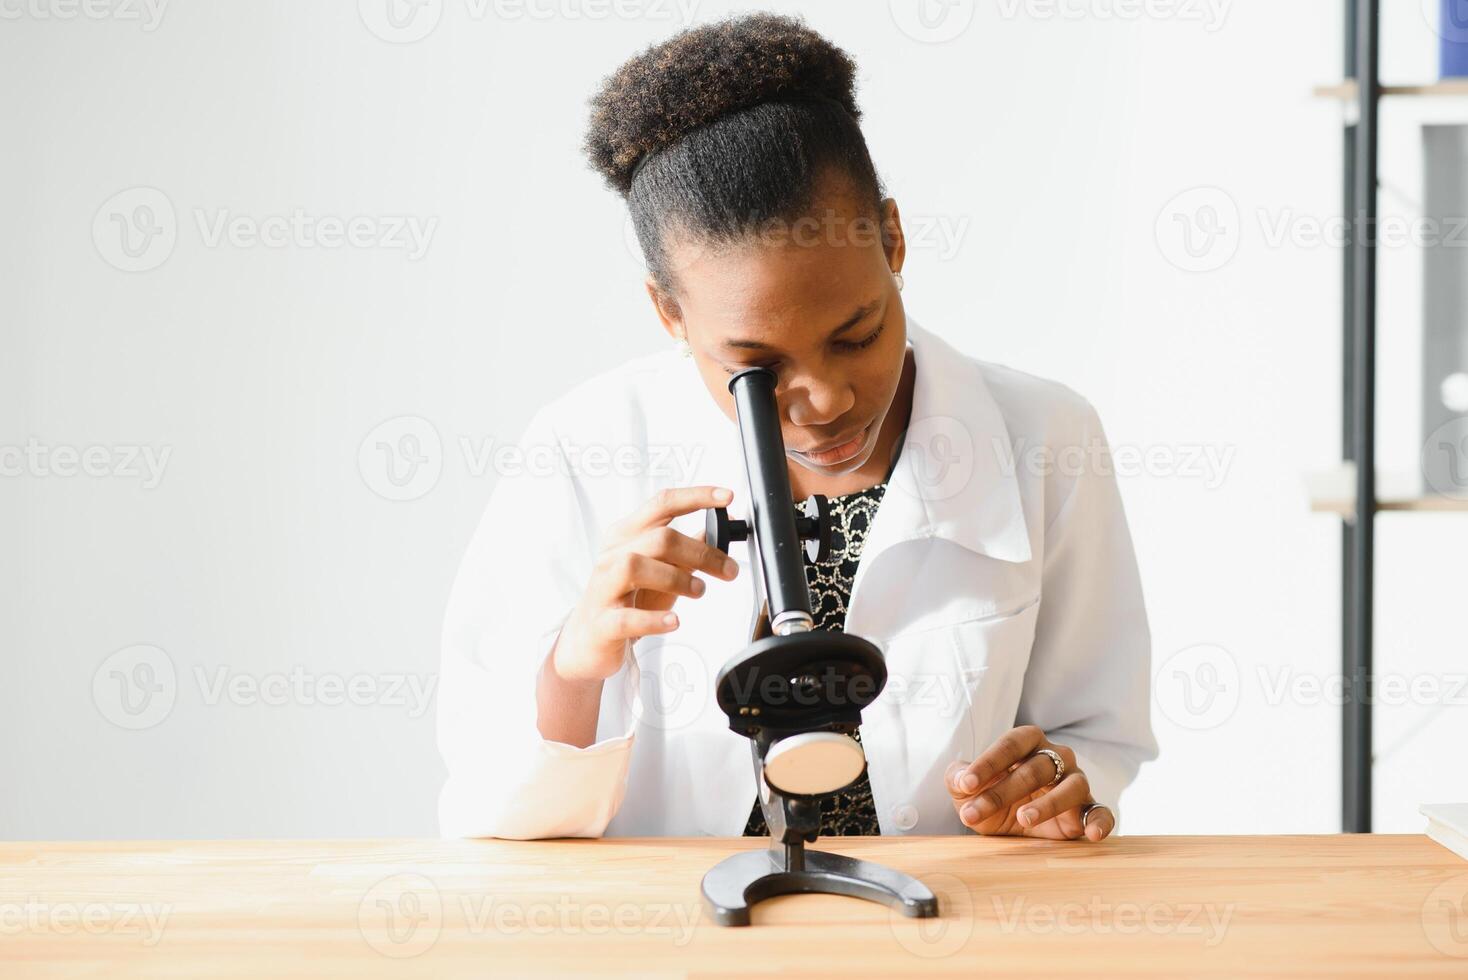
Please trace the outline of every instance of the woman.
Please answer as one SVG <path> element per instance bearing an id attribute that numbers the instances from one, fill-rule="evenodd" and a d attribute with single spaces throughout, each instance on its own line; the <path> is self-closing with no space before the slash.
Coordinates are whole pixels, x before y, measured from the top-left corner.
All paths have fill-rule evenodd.
<path id="1" fill-rule="evenodd" d="M 964 356 L 905 316 L 901 296 L 905 245 L 898 205 L 883 192 L 859 126 L 852 60 L 797 19 L 757 13 L 686 31 L 626 62 L 596 95 L 586 149 L 594 166 L 627 201 L 648 266 L 647 293 L 674 349 L 634 359 L 576 387 L 536 413 L 495 489 L 447 608 L 440 693 L 440 744 L 450 773 L 439 806 L 445 835 L 512 837 L 766 834 L 747 738 L 730 730 L 712 695 L 712 677 L 757 634 L 751 554 L 739 543 L 727 555 L 703 543 L 705 510 L 722 506 L 739 516 L 744 478 L 729 376 L 754 365 L 773 369 L 794 499 L 822 493 L 832 500 L 834 555 L 805 565 L 818 628 L 850 631 L 879 645 L 890 671 L 886 689 L 864 712 L 859 734 L 869 765 L 860 780 L 824 803 L 822 834 L 976 833 L 1101 841 L 1116 828 L 1116 797 L 1156 750 L 1149 722 L 1149 631 L 1130 539 L 1097 413 L 1068 387 Z"/>

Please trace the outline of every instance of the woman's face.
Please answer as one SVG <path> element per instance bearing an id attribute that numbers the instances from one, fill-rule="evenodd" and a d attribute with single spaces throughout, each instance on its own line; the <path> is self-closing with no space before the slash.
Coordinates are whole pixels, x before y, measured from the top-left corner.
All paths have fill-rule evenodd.
<path id="1" fill-rule="evenodd" d="M 774 370 L 786 455 L 810 476 L 792 467 L 792 481 L 814 487 L 844 477 L 880 481 L 885 476 L 897 433 L 887 422 L 904 374 L 906 331 L 904 311 L 893 275 L 900 270 L 905 250 L 895 201 L 883 202 L 889 241 L 884 245 L 877 222 L 861 213 L 850 193 L 821 194 L 810 218 L 772 226 L 752 242 L 714 250 L 705 245 L 670 241 L 668 255 L 681 289 L 671 303 L 648 283 L 664 326 L 673 337 L 685 335 L 709 394 L 732 422 L 738 419 L 728 383 L 733 374 L 756 365 Z"/>

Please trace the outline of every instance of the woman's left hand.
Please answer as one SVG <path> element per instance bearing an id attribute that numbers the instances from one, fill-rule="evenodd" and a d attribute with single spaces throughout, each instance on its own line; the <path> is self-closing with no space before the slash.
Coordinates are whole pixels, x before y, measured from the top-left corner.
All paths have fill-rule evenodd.
<path id="1" fill-rule="evenodd" d="M 1116 823 L 1109 808 L 1095 804 L 1086 775 L 1078 769 L 1074 752 L 1066 746 L 1051 743 L 1037 726 L 1024 726 L 1011 729 L 971 763 L 953 762 L 944 777 L 961 821 L 975 833 L 1100 842 L 1112 832 Z M 1057 764 L 1049 753 L 1059 756 L 1064 768 L 1057 782 Z"/>

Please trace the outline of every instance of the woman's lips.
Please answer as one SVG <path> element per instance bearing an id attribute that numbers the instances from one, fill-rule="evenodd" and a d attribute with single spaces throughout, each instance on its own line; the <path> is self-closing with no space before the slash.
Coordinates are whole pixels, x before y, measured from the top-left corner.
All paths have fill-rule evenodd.
<path id="1" fill-rule="evenodd" d="M 797 453 L 804 458 L 821 465 L 834 465 L 845 461 L 856 455 L 863 444 L 867 434 L 869 425 L 861 430 L 853 439 L 842 445 L 828 451 L 817 453 Z"/>

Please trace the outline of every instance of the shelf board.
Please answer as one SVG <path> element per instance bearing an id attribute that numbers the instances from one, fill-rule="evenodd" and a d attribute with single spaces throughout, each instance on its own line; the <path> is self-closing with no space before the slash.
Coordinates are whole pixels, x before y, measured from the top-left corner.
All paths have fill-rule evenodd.
<path id="1" fill-rule="evenodd" d="M 1388 85 L 1382 87 L 1382 95 L 1386 97 L 1409 96 L 1419 97 L 1434 96 L 1468 96 L 1468 78 L 1453 78 L 1420 85 Z M 1354 101 L 1357 97 L 1357 85 L 1352 79 L 1339 83 L 1317 87 L 1312 91 L 1315 97 Z"/>
<path id="2" fill-rule="evenodd" d="M 1377 512 L 1468 512 L 1468 500 L 1437 496 L 1420 496 L 1422 497 L 1379 498 L 1376 505 Z M 1317 498 L 1311 500 L 1311 511 L 1315 513 L 1327 513 L 1348 519 L 1354 519 L 1355 501 L 1349 498 Z"/>
<path id="3" fill-rule="evenodd" d="M 1422 491 L 1420 473 L 1378 472 L 1377 481 L 1378 497 L 1376 505 L 1377 512 L 1412 512 L 1421 513 L 1468 512 L 1468 500 Z M 1348 463 L 1327 472 L 1306 475 L 1306 486 L 1312 512 L 1332 514 L 1347 520 L 1355 520 L 1354 468 Z"/>

